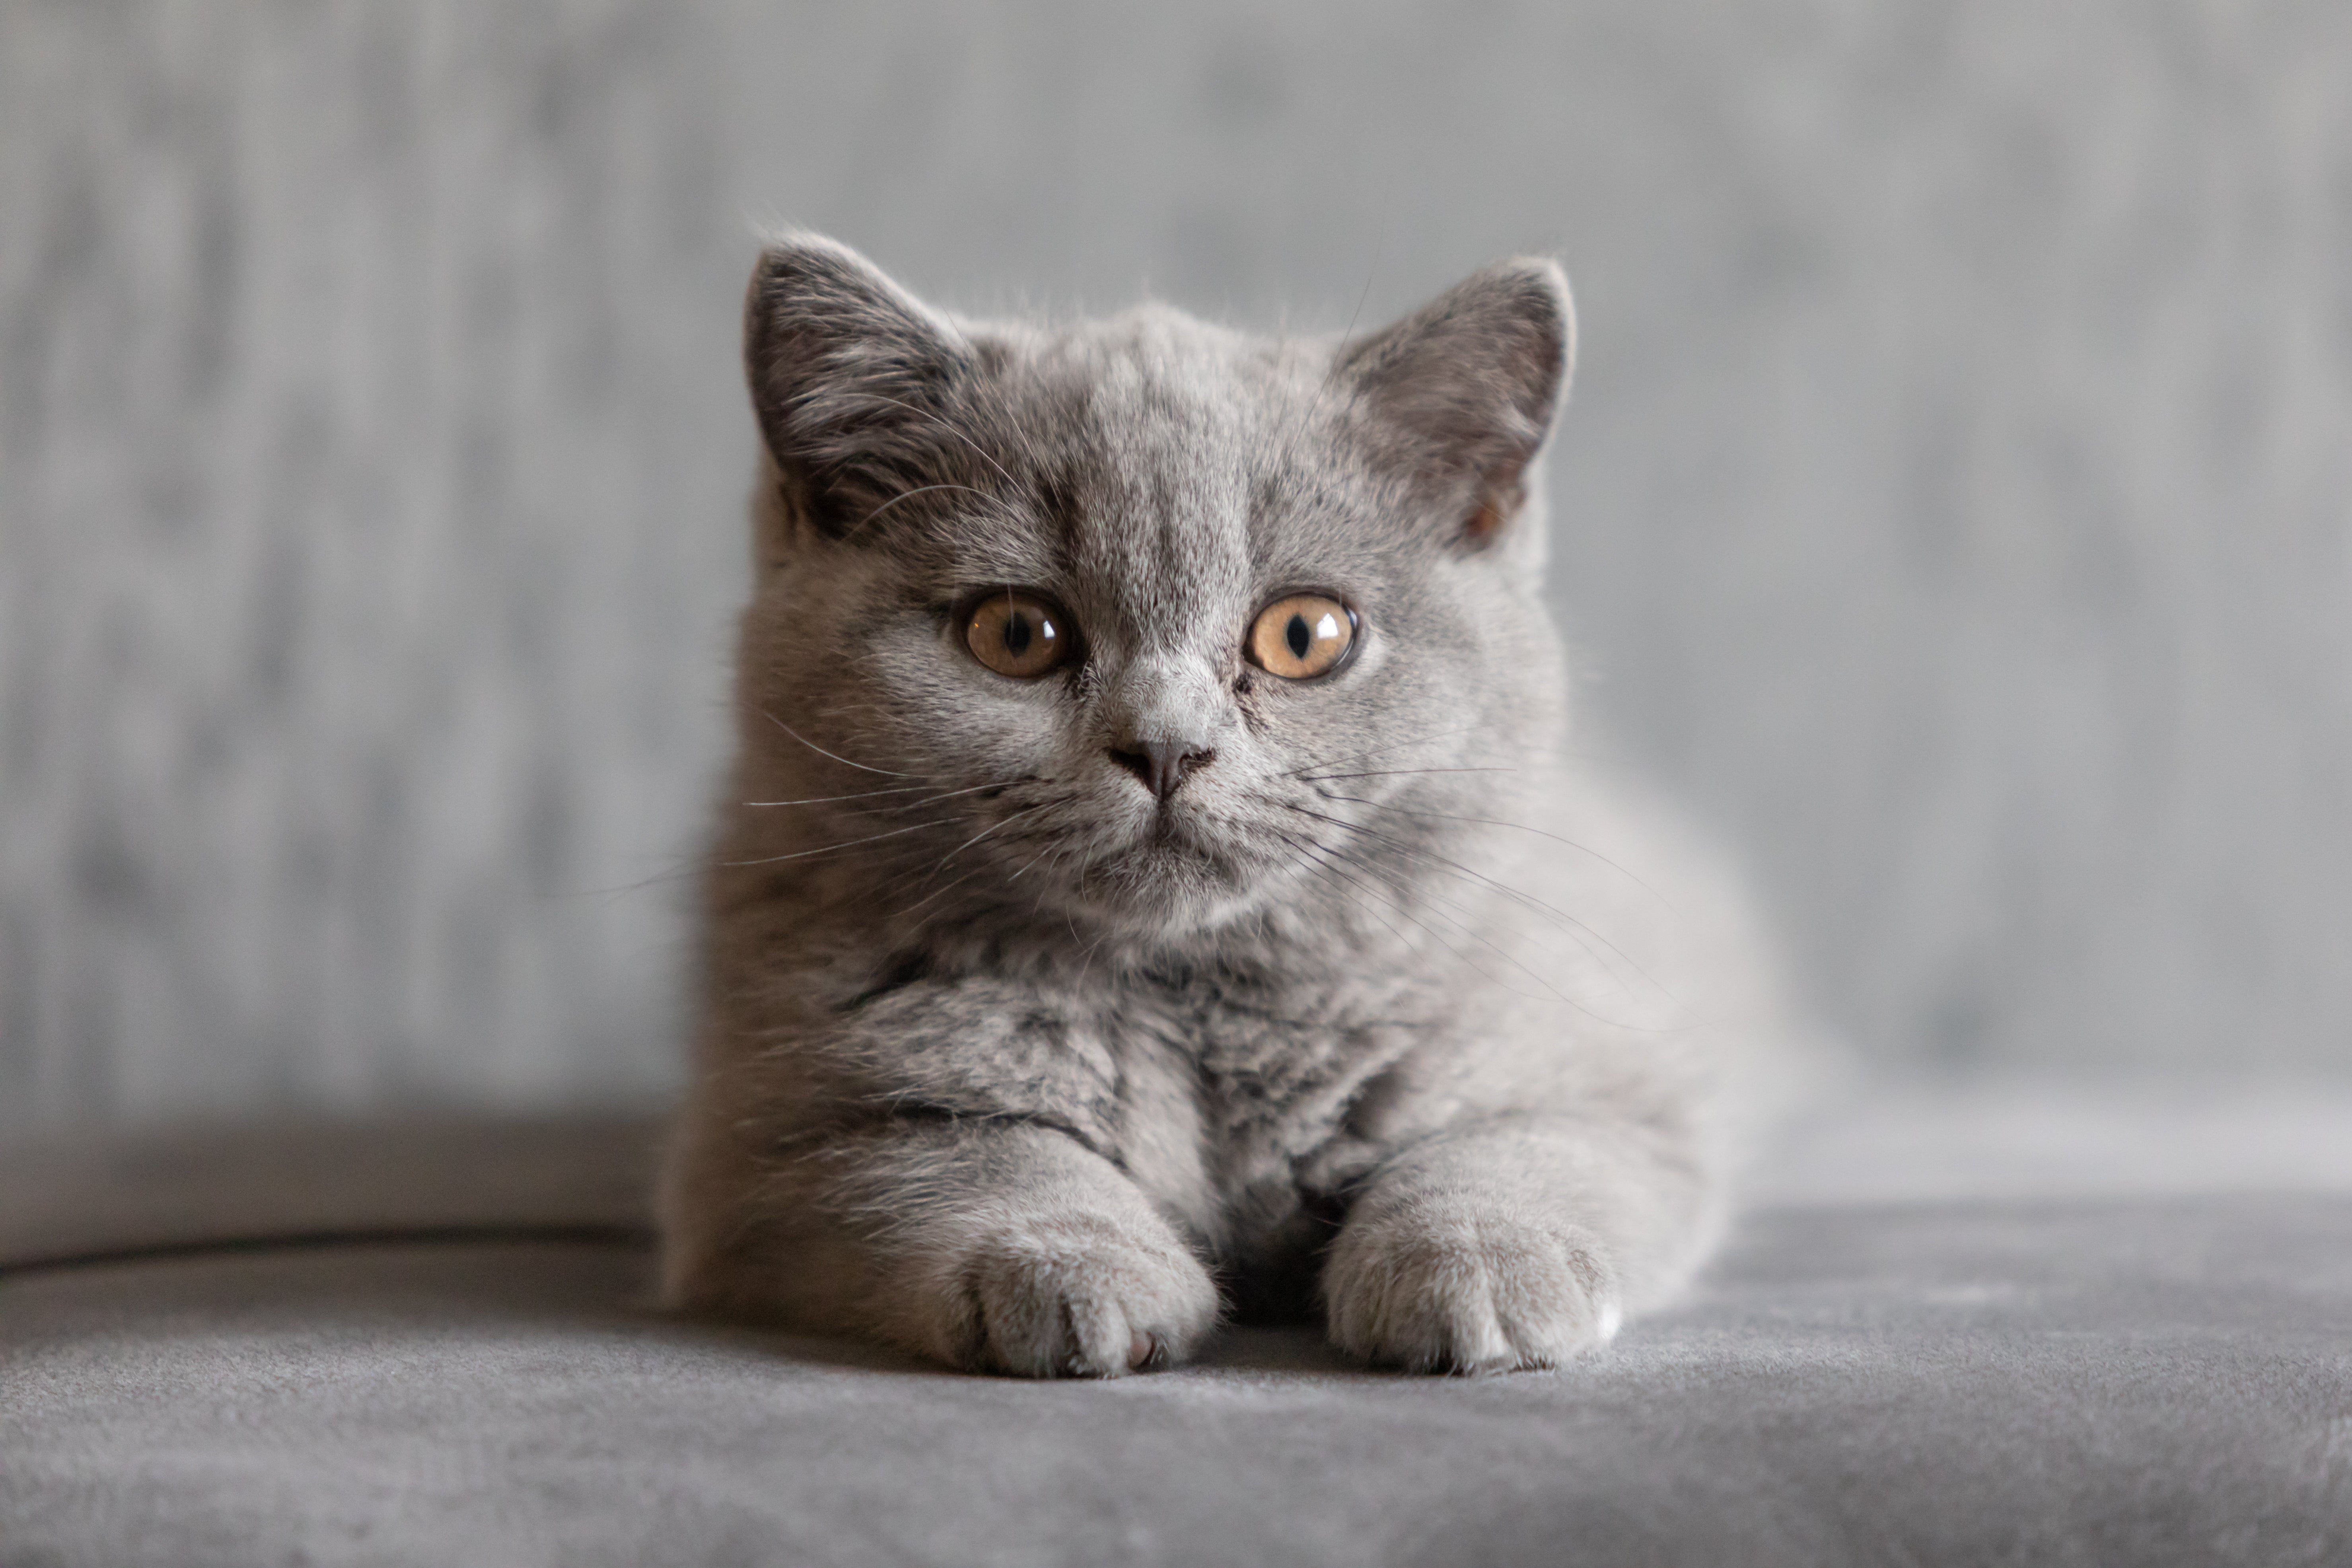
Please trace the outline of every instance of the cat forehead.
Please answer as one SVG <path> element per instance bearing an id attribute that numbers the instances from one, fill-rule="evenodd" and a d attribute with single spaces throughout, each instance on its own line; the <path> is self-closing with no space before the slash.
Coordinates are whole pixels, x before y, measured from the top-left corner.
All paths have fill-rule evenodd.
<path id="1" fill-rule="evenodd" d="M 1309 342 L 1269 340 L 1198 321 L 1171 307 L 1154 304 L 1033 337 L 1014 348 L 1044 397 L 1037 413 L 1050 422 L 1075 417 L 1072 434 L 1090 437 L 1099 456 L 1131 470 L 1154 463 L 1198 469 L 1267 454 L 1255 437 L 1303 408 L 1329 362 L 1328 345 Z"/>
<path id="2" fill-rule="evenodd" d="M 1147 306 L 1108 319 L 999 342 L 990 374 L 971 390 L 976 426 L 993 428 L 1007 478 L 1028 492 L 1027 505 L 994 522 L 972 518 L 956 542 L 952 571 L 979 578 L 1059 586 L 1143 629 L 1223 616 L 1258 590 L 1269 565 L 1299 554 L 1297 496 L 1332 493 L 1332 455 L 1319 448 L 1310 425 L 1330 356 L 1328 343 L 1265 339 L 1200 322 L 1167 306 Z"/>

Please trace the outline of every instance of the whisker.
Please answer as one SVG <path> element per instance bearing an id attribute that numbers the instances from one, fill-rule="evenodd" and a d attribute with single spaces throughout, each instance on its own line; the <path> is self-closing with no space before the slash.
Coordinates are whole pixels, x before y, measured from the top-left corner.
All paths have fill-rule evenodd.
<path id="1" fill-rule="evenodd" d="M 919 793 L 929 785 L 908 785 L 836 796 L 771 801 L 747 801 L 739 803 L 741 806 L 755 808 L 795 806 L 868 799 L 878 796 Z"/>
<path id="2" fill-rule="evenodd" d="M 1469 867 L 1394 836 L 1289 802 L 1281 802 L 1286 808 L 1384 843 L 1400 853 L 1415 856 L 1463 879 L 1490 888 L 1503 895 L 1552 916 L 1596 958 L 1600 957 L 1590 944 L 1596 943 L 1629 968 L 1658 994 L 1680 1006 L 1682 1001 L 1609 939 L 1585 922 L 1538 899 Z"/>
<path id="3" fill-rule="evenodd" d="M 1612 1018 L 1570 997 L 1526 963 L 1465 921 L 1449 917 L 1440 917 L 1449 919 L 1465 935 L 1486 947 L 1533 980 L 1566 1005 L 1600 1024 L 1637 1033 L 1660 1033 L 1656 1029 Z M 1326 852 L 1348 860 L 1352 864 L 1370 869 L 1366 863 L 1332 847 L 1326 846 Z M 1445 945 L 1466 963 L 1471 961 L 1447 942 Z M 1503 983 L 1495 976 L 1486 975 L 1499 984 Z M 1526 994 L 1514 990 L 1513 994 Z"/>
<path id="4" fill-rule="evenodd" d="M 876 507 L 843 533 L 842 537 L 845 542 L 893 507 L 903 501 L 923 494 L 947 490 L 959 491 L 979 497 L 984 501 L 1009 513 L 1014 510 L 1003 499 L 973 487 L 954 483 L 941 482 L 919 487 L 902 492 Z"/>
<path id="5" fill-rule="evenodd" d="M 937 876 L 940 868 L 930 858 L 928 846 L 897 846 L 892 853 L 909 848 L 919 850 L 919 854 L 900 855 L 892 862 L 877 869 L 886 873 L 864 891 L 864 901 L 870 902 L 911 886 L 922 886 Z"/>
<path id="6" fill-rule="evenodd" d="M 1328 858 L 1331 873 L 1343 877 L 1353 885 L 1384 897 L 1397 912 L 1468 963 L 1468 958 L 1444 940 L 1444 935 L 1426 924 L 1408 907 L 1401 894 L 1381 879 L 1378 865 L 1308 836 L 1307 841 L 1319 857 Z M 1354 867 L 1360 876 L 1339 870 L 1339 865 Z M 1467 932 L 1467 927 L 1458 919 L 1450 922 Z"/>
<path id="7" fill-rule="evenodd" d="M 1515 955 L 1475 928 L 1472 918 L 1478 912 L 1470 905 L 1424 886 L 1419 889 L 1420 896 L 1447 913 L 1440 915 L 1467 936 L 1484 944 L 1535 977 L 1561 1000 L 1598 1021 L 1630 1029 L 1641 1027 L 1609 1018 L 1562 994 Z M 1624 976 L 1604 963 L 1603 970 L 1620 991 L 1631 995 L 1632 990 Z M 1369 859 L 1350 857 L 1351 862 L 1369 868 L 1374 863 Z"/>
<path id="8" fill-rule="evenodd" d="M 1465 726 L 1452 731 L 1443 731 L 1405 741 L 1318 759 L 1303 765 L 1286 776 L 1292 776 L 1316 769 L 1329 767 L 1414 746 L 1433 743 L 1472 732 L 1477 726 Z"/>
<path id="9" fill-rule="evenodd" d="M 845 816 L 870 816 L 891 812 L 918 809 L 971 794 L 1006 790 L 1022 782 L 1052 782 L 1048 781 L 1027 781 L 1016 779 L 972 786 L 935 795 L 915 802 L 899 803 L 886 806 L 863 808 L 841 814 Z"/>
<path id="10" fill-rule="evenodd" d="M 1392 924 L 1360 898 L 1351 898 L 1350 901 L 1362 912 L 1370 916 L 1391 933 L 1403 947 L 1410 951 L 1413 944 Z M 1339 874 L 1335 867 L 1319 858 L 1310 861 L 1304 853 L 1293 858 L 1292 864 L 1305 870 L 1328 877 Z M 1277 836 L 1296 848 L 1302 847 L 1300 839 L 1276 830 Z M 1323 846 L 1309 836 L 1304 842 L 1306 847 L 1328 854 Z M 1404 913 L 1400 903 L 1391 897 L 1391 904 Z M 1429 929 L 1424 925 L 1421 928 L 1425 931 Z"/>
<path id="11" fill-rule="evenodd" d="M 1002 828 L 1025 816 L 1061 803 L 1049 800 L 1024 809 L 1003 818 L 975 835 L 940 858 L 940 869 L 957 855 Z"/>
<path id="12" fill-rule="evenodd" d="M 935 889 L 915 902 L 883 918 L 889 921 L 900 919 L 945 894 L 977 874 L 980 868 L 974 868 Z"/>
<path id="13" fill-rule="evenodd" d="M 887 776 L 902 777 L 919 777 L 922 775 L 872 767 L 866 764 L 856 763 L 817 746 L 774 715 L 762 709 L 756 709 L 755 711 L 810 750 L 838 763 L 856 769 Z"/>
<path id="14" fill-rule="evenodd" d="M 1368 891 L 1377 890 L 1387 896 L 1395 911 L 1432 937 L 1457 959 L 1489 981 L 1516 995 L 1528 995 L 1499 977 L 1486 972 L 1433 927 L 1414 914 L 1392 890 L 1380 886 L 1372 866 L 1311 837 L 1308 841 L 1319 857 L 1325 858 L 1330 872 Z M 1453 921 L 1465 933 L 1485 943 L 1534 978 L 1560 1001 L 1580 1012 L 1591 1014 L 1489 940 L 1457 920 Z M 1370 883 L 1339 868 L 1338 861 L 1357 867 L 1373 879 Z"/>
<path id="15" fill-rule="evenodd" d="M 551 893 L 549 897 L 558 899 L 602 898 L 612 900 L 663 884 L 683 880 L 698 875 L 702 868 L 698 861 L 681 861 L 677 866 L 638 880 L 612 887 L 571 889 Z"/>
<path id="16" fill-rule="evenodd" d="M 1337 782 L 1364 778 L 1436 773 L 1458 773 L 1517 772 L 1515 768 L 1497 766 L 1452 767 L 1371 771 L 1348 773 L 1334 773 L 1313 775 L 1299 773 L 1288 775 L 1306 783 Z"/>
<path id="17" fill-rule="evenodd" d="M 961 428 L 932 412 L 880 394 L 867 392 L 854 395 L 862 400 L 886 404 L 929 420 L 961 441 L 992 468 L 1017 491 L 1024 488 L 998 461 Z"/>
<path id="18" fill-rule="evenodd" d="M 791 861 L 887 839 L 949 824 L 954 818 L 942 818 L 814 849 L 799 851 L 784 855 L 740 861 L 719 862 L 721 866 L 730 868 L 750 868 Z"/>
<path id="19" fill-rule="evenodd" d="M 1597 941 L 1606 942 L 1574 917 L 1475 869 L 1393 835 L 1286 801 L 1277 802 L 1288 809 L 1376 840 L 1399 852 L 1417 857 L 1462 878 L 1521 900 L 1591 935 Z"/>
<path id="20" fill-rule="evenodd" d="M 1502 820 L 1433 812 L 1399 806 L 1361 797 L 1336 795 L 1318 791 L 1326 799 L 1362 805 L 1372 809 L 1425 818 L 1510 828 L 1544 837 L 1576 850 L 1620 873 L 1656 899 L 1669 912 L 1680 916 L 1665 898 L 1632 871 L 1607 856 L 1570 838 L 1527 825 Z"/>
<path id="21" fill-rule="evenodd" d="M 1007 883 L 1016 881 L 1026 872 L 1055 849 L 1055 846 L 1049 841 L 1045 848 L 1008 877 Z"/>
<path id="22" fill-rule="evenodd" d="M 1065 846 L 1049 841 L 1045 854 L 1051 857 L 1050 864 L 1055 870 L 1060 868 L 1066 854 L 1076 853 Z M 1045 879 L 1041 878 L 1041 883 L 1036 899 L 1033 902 L 1031 916 L 1033 920 L 1042 918 L 1044 904 L 1050 889 Z M 1066 910 L 1066 920 L 1072 929 L 1074 941 L 1076 936 L 1074 917 L 1069 916 Z"/>
<path id="23" fill-rule="evenodd" d="M 934 878 L 946 868 L 955 856 L 994 831 L 1034 812 L 1058 803 L 1049 800 L 1013 814 L 999 821 L 942 857 L 926 874 L 925 879 Z M 887 918 L 895 919 L 899 918 L 964 882 L 978 873 L 981 868 L 975 868 L 928 894 L 915 903 Z M 911 867 L 883 884 L 879 890 L 885 890 L 908 879 L 914 874 Z M 1054 849 L 1055 846 L 1050 843 L 1021 868 L 1025 871 L 1045 854 Z M 1016 872 L 1008 881 L 1017 879 L 1020 873 Z M 995 786 L 974 786 L 982 789 Z"/>

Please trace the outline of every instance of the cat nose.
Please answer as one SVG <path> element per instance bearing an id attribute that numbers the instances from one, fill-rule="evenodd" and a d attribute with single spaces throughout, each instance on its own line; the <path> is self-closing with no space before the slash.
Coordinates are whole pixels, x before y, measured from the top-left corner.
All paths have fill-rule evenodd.
<path id="1" fill-rule="evenodd" d="M 1198 748 L 1184 741 L 1155 741 L 1132 742 L 1129 747 L 1112 747 L 1108 753 L 1114 762 L 1135 774 L 1163 805 L 1188 774 L 1213 761 L 1214 752 Z"/>

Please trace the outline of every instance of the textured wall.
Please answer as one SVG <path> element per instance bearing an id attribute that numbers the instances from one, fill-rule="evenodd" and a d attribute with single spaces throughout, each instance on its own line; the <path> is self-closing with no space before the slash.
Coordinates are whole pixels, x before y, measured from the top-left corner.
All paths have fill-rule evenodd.
<path id="1" fill-rule="evenodd" d="M 1144 290 L 1257 323 L 1376 320 L 1500 252 L 1556 248 L 1579 284 L 1586 354 L 1557 482 L 1561 598 L 1616 743 L 1687 796 L 1748 857 L 1828 1016 L 1877 1052 L 1944 1060 L 2352 1065 L 2352 6 L 2165 0 L 1665 0 L 1604 5 L 1045 6 L 0 3 L 0 1124 L 271 1102 L 604 1097 L 668 1081 L 677 883 L 657 881 L 689 852 L 719 738 L 724 623 L 740 585 L 740 501 L 751 450 L 731 342 L 751 222 L 780 217 L 835 231 L 965 308 L 1117 306 Z"/>

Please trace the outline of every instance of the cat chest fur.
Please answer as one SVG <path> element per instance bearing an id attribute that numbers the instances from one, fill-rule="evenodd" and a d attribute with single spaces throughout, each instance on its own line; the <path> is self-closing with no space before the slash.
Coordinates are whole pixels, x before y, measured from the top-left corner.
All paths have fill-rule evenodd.
<path id="1" fill-rule="evenodd" d="M 1400 978 L 1349 998 L 1320 986 L 1271 984 L 1265 975 L 1208 964 L 1042 984 L 972 973 L 951 979 L 933 974 L 853 997 L 845 1011 L 865 1047 L 831 1042 L 858 1079 L 853 1098 L 901 1115 L 1035 1122 L 1063 1131 L 1125 1172 L 1164 1214 L 1234 1276 L 1283 1275 L 1297 1268 L 1338 1218 L 1349 1184 L 1376 1163 L 1408 1060 L 1440 1043 L 1437 1026 L 1414 1016 L 1415 988 Z"/>

